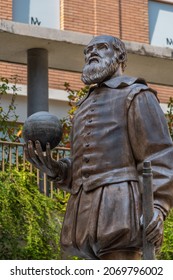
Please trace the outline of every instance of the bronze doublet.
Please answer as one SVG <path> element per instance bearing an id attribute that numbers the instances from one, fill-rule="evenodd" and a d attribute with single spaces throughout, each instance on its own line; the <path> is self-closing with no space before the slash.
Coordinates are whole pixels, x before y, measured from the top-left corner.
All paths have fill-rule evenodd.
<path id="1" fill-rule="evenodd" d="M 124 181 L 138 181 L 138 177 L 136 169 L 135 162 L 129 141 L 127 125 L 127 115 L 128 105 L 127 98 L 130 92 L 135 90 L 135 94 L 144 88 L 148 90 L 147 86 L 140 84 L 133 84 L 128 87 L 118 88 L 110 88 L 105 85 L 101 87 L 96 87 L 89 95 L 86 99 L 80 102 L 79 107 L 74 118 L 74 121 L 72 137 L 73 149 L 73 172 L 72 193 L 77 193 L 82 184 L 85 191 L 89 191 L 101 186 L 107 185 Z"/>

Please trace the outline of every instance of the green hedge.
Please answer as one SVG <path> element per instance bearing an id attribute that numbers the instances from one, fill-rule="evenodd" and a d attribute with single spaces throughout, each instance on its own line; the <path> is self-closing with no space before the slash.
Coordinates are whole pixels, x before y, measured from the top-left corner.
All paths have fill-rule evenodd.
<path id="1" fill-rule="evenodd" d="M 63 213 L 65 209 L 65 205 L 66 201 L 64 201 L 63 194 L 61 193 L 54 199 L 47 197 L 39 192 L 37 186 L 35 176 L 26 171 L 18 171 L 14 169 L 7 172 L 0 172 L 0 259 L 40 259 L 38 260 L 47 259 L 61 259 L 61 255 L 59 243 L 59 238 Z"/>
<path id="2" fill-rule="evenodd" d="M 164 236 L 163 243 L 160 254 L 159 254 L 157 258 L 159 259 L 166 260 L 173 260 L 173 210 L 172 208 L 168 217 L 165 222 L 164 227 Z"/>

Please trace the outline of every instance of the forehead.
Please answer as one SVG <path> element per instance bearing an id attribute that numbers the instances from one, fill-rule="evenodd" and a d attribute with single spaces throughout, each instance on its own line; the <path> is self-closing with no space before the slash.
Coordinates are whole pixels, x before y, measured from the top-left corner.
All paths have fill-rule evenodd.
<path id="1" fill-rule="evenodd" d="M 90 43 L 85 47 L 87 48 L 91 46 L 99 44 L 103 44 L 112 45 L 113 42 L 112 37 L 108 36 L 100 36 L 98 37 L 97 37 L 91 40 Z"/>

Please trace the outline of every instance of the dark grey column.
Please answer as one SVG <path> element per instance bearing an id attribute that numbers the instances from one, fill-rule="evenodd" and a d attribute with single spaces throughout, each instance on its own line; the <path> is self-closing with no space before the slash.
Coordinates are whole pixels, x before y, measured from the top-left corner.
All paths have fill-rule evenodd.
<path id="1" fill-rule="evenodd" d="M 27 115 L 29 116 L 39 111 L 49 111 L 48 100 L 48 52 L 46 49 L 38 48 L 32 48 L 34 49 L 29 49 L 27 52 L 27 69 L 28 79 L 27 110 Z M 44 193 L 44 183 L 43 179 L 44 179 L 43 173 L 40 172 L 40 174 L 39 189 L 41 193 Z"/>
<path id="2" fill-rule="evenodd" d="M 46 49 L 38 48 L 32 48 L 34 49 L 29 49 L 27 52 L 27 64 L 28 70 L 27 68 L 28 76 L 28 93 L 27 112 L 28 116 L 39 111 L 47 111 L 49 110 L 48 103 L 48 52 Z"/>

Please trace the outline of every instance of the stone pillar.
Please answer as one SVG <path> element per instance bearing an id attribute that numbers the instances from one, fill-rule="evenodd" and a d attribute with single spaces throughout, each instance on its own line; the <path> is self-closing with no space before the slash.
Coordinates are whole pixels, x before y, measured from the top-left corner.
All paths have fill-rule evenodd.
<path id="1" fill-rule="evenodd" d="M 27 115 L 29 116 L 37 112 L 42 111 L 49 111 L 48 98 L 48 52 L 46 49 L 38 48 L 32 48 L 34 49 L 29 49 L 27 52 L 27 68 L 28 80 L 27 101 Z M 39 188 L 41 193 L 44 193 L 44 177 L 43 173 L 40 172 Z"/>
<path id="2" fill-rule="evenodd" d="M 30 116 L 30 115 L 39 111 L 47 111 L 49 110 L 48 101 L 48 52 L 46 49 L 38 48 L 32 48 L 34 49 L 29 49 L 27 52 L 27 61 L 28 83 L 28 94 L 27 99 L 28 97 L 27 108 L 27 115 Z"/>

